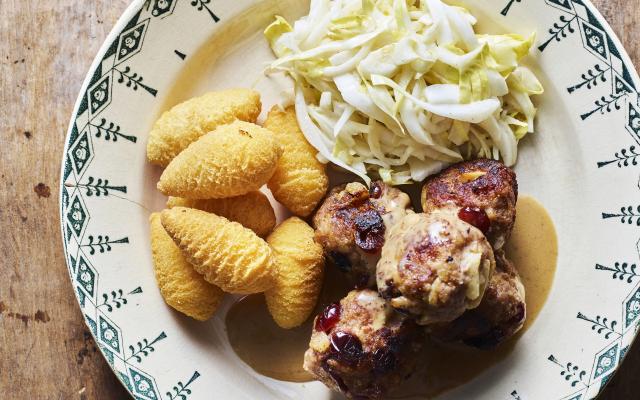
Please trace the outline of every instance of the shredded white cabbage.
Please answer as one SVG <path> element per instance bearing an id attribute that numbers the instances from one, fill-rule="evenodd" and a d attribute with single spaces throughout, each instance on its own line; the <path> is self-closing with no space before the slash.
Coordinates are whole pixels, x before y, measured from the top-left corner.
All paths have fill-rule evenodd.
<path id="1" fill-rule="evenodd" d="M 279 15 L 264 33 L 278 59 L 270 65 L 270 71 L 285 71 L 295 80 L 295 102 L 297 119 L 306 138 L 319 152 L 318 159 L 335 164 L 358 175 L 368 184 L 374 176 L 394 185 L 420 181 L 449 164 L 464 159 L 479 157 L 501 158 L 508 167 L 516 162 L 518 141 L 532 131 L 536 109 L 529 96 L 543 94 L 543 88 L 533 72 L 519 63 L 529 52 L 535 36 L 475 34 L 474 27 L 476 20 L 466 9 L 450 5 L 440 0 L 311 0 L 310 13 L 291 25 Z"/>

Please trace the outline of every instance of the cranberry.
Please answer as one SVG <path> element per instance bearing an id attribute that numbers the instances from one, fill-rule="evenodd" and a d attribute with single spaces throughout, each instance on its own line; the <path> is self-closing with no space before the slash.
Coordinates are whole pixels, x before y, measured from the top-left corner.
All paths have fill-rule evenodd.
<path id="1" fill-rule="evenodd" d="M 355 336 L 349 333 L 341 331 L 337 331 L 331 335 L 330 340 L 331 345 L 330 349 L 333 358 L 347 365 L 357 365 L 362 356 L 363 352 L 362 345 L 359 339 Z"/>
<path id="2" fill-rule="evenodd" d="M 381 349 L 376 350 L 373 354 L 373 370 L 378 373 L 384 373 L 388 372 L 392 370 L 396 367 L 397 360 L 394 352 L 388 349 Z"/>
<path id="3" fill-rule="evenodd" d="M 476 227 L 485 234 L 489 231 L 491 224 L 488 216 L 484 210 L 476 207 L 465 207 L 460 209 L 458 213 L 458 217 L 462 220 Z"/>
<path id="4" fill-rule="evenodd" d="M 315 324 L 315 329 L 326 333 L 330 332 L 340 319 L 341 311 L 341 307 L 339 303 L 333 303 L 326 307 L 322 313 L 317 317 Z"/>
<path id="5" fill-rule="evenodd" d="M 376 199 L 380 198 L 382 196 L 383 190 L 380 182 L 374 182 L 371 187 L 369 193 L 370 191 L 370 197 Z"/>
<path id="6" fill-rule="evenodd" d="M 355 241 L 358 246 L 367 253 L 376 253 L 381 249 L 384 243 L 385 226 L 381 215 L 375 210 L 370 209 L 358 214 L 355 219 L 356 234 Z"/>

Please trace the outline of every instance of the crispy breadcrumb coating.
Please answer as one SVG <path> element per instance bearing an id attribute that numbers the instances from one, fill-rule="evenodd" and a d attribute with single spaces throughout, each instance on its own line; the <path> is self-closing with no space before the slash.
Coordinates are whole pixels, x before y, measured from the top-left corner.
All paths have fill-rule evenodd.
<path id="1" fill-rule="evenodd" d="M 184 257 L 182 253 L 162 226 L 161 222 L 160 213 L 155 213 L 150 216 L 150 228 L 151 246 L 156 280 L 162 296 L 167 304 L 180 312 L 197 320 L 203 321 L 209 319 L 217 309 L 224 295 L 223 291 L 205 280 Z"/>
<path id="2" fill-rule="evenodd" d="M 162 114 L 152 128 L 147 145 L 147 157 L 150 162 L 163 166 L 167 166 L 171 160 L 192 143 L 205 134 L 214 130 L 219 126 L 230 123 L 237 119 L 250 122 L 255 122 L 261 110 L 260 94 L 255 91 L 247 89 L 232 89 L 207 93 L 202 96 L 191 99 L 177 105 Z"/>
<path id="3" fill-rule="evenodd" d="M 294 214 L 303 217 L 309 216 L 325 195 L 328 187 L 328 179 L 325 169 L 325 165 L 319 162 L 316 157 L 317 152 L 306 140 L 298 125 L 294 107 L 290 107 L 283 111 L 276 106 L 271 109 L 263 126 L 272 131 L 278 142 L 283 147 L 284 152 L 278 163 L 276 170 L 269 182 L 268 186 L 275 198 Z"/>
<path id="4" fill-rule="evenodd" d="M 220 287 L 224 292 L 239 294 L 247 294 L 263 292 L 273 286 L 274 260 L 272 251 L 266 242 L 250 230 L 237 223 L 216 215 L 199 210 L 181 207 L 176 207 L 162 212 L 162 224 L 167 232 L 182 251 L 187 260 L 194 266 L 195 270 L 204 275 L 205 280 Z"/>
<path id="5" fill-rule="evenodd" d="M 275 287 L 265 292 L 266 301 L 269 310 L 276 323 L 282 328 L 289 329 L 301 325 L 311 314 L 316 304 L 322 286 L 324 273 L 324 259 L 322 247 L 314 241 L 314 231 L 307 223 L 296 217 L 291 217 L 278 226 L 266 240 L 276 256 L 276 271 Z"/>
<path id="6" fill-rule="evenodd" d="M 278 160 L 282 154 L 282 149 L 277 143 L 271 132 L 257 125 L 242 121 L 236 121 L 228 125 L 221 126 L 190 145 L 169 164 L 163 173 L 156 187 L 165 195 L 196 199 L 224 198 L 242 195 L 258 189 L 266 183 L 274 173 Z"/>
<path id="7" fill-rule="evenodd" d="M 254 191 L 244 195 L 222 199 L 194 200 L 175 197 L 170 197 L 167 202 L 167 208 L 180 207 L 185 207 L 198 209 L 218 215 L 239 223 L 255 232 L 258 236 L 265 237 L 272 231 L 276 223 L 276 218 L 275 213 L 266 195 L 259 191 Z"/>

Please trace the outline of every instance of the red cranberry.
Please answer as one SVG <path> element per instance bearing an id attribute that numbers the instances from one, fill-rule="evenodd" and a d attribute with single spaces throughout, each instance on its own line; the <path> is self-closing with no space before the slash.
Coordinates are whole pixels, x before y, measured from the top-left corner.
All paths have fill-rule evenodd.
<path id="1" fill-rule="evenodd" d="M 356 234 L 355 239 L 356 244 L 364 251 L 370 253 L 376 253 L 381 249 L 384 243 L 385 226 L 381 215 L 375 210 L 371 209 L 358 214 L 355 219 Z"/>
<path id="2" fill-rule="evenodd" d="M 317 317 L 315 325 L 315 330 L 326 332 L 324 333 L 329 333 L 338 322 L 340 319 L 341 311 L 341 307 L 339 303 L 333 303 L 326 307 L 322 313 Z"/>
<path id="3" fill-rule="evenodd" d="M 382 196 L 383 190 L 380 182 L 374 182 L 371 187 L 370 190 L 370 197 L 376 199 L 380 198 Z"/>
<path id="4" fill-rule="evenodd" d="M 460 209 L 458 213 L 458 217 L 462 220 L 476 227 L 485 234 L 489 231 L 491 224 L 488 216 L 484 210 L 476 207 L 465 207 Z"/>
<path id="5" fill-rule="evenodd" d="M 331 345 L 330 350 L 333 358 L 347 365 L 357 365 L 362 356 L 363 352 L 362 345 L 359 339 L 355 336 L 349 333 L 341 331 L 337 331 L 331 335 L 330 340 Z"/>
<path id="6" fill-rule="evenodd" d="M 376 350 L 373 354 L 373 370 L 378 373 L 384 373 L 388 372 L 392 370 L 396 367 L 397 360 L 395 355 L 392 350 L 380 348 Z"/>

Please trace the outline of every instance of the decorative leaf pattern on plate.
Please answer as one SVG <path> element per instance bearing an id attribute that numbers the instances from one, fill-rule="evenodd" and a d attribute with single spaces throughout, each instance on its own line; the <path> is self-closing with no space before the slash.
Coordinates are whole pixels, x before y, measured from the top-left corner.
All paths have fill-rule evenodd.
<path id="1" fill-rule="evenodd" d="M 125 294 L 122 289 L 113 290 L 109 293 L 102 293 L 102 299 L 103 299 L 102 303 L 98 305 L 98 308 L 105 307 L 108 312 L 112 312 L 116 309 L 118 309 L 127 304 L 128 304 L 127 296 L 129 295 L 142 293 L 143 292 L 141 287 L 138 287 Z"/>
<path id="2" fill-rule="evenodd" d="M 583 370 L 573 363 L 568 361 L 566 364 L 562 364 L 554 355 L 550 355 L 547 359 L 561 368 L 560 374 L 566 381 L 570 383 L 571 387 L 574 387 L 579 384 L 583 385 L 585 388 L 589 386 L 582 380 L 587 376 L 587 372 Z"/>
<path id="3" fill-rule="evenodd" d="M 128 347 L 132 354 L 124 361 L 134 358 L 139 364 L 143 359 L 143 358 L 148 356 L 148 354 L 155 351 L 154 344 L 166 338 L 167 336 L 163 330 L 155 339 L 150 342 L 145 338 L 135 344 L 137 346 L 131 345 Z"/>
<path id="4" fill-rule="evenodd" d="M 610 67 L 603 69 L 598 63 L 594 67 L 581 75 L 581 82 L 566 89 L 571 93 L 585 86 L 589 89 L 598 86 L 599 83 L 603 83 L 607 82 L 606 73 L 610 71 Z"/>
<path id="5" fill-rule="evenodd" d="M 179 380 L 175 386 L 173 386 L 172 391 L 166 392 L 166 394 L 170 400 L 175 400 L 179 398 L 182 400 L 186 400 L 188 396 L 193 392 L 188 388 L 200 375 L 199 371 L 195 371 L 189 380 L 184 384 Z"/>
<path id="6" fill-rule="evenodd" d="M 573 34 L 575 30 L 572 25 L 577 19 L 577 15 L 575 15 L 571 18 L 567 18 L 567 17 L 563 15 L 559 17 L 559 22 L 554 23 L 553 27 L 548 31 L 551 36 L 541 45 L 538 48 L 541 52 L 545 50 L 550 43 L 554 40 L 557 42 L 559 42 L 568 36 L 568 34 Z"/>
<path id="7" fill-rule="evenodd" d="M 637 226 L 640 226 L 640 206 L 635 207 L 633 206 L 624 207 L 620 208 L 620 213 L 602 213 L 602 218 L 605 219 L 616 218 L 620 218 L 620 223 L 632 224 L 635 222 Z"/>
<path id="8" fill-rule="evenodd" d="M 613 272 L 612 277 L 614 279 L 618 279 L 622 281 L 626 279 L 626 283 L 632 283 L 634 279 L 640 276 L 640 274 L 636 274 L 636 264 L 632 264 L 615 262 L 614 267 L 609 267 L 598 264 L 597 263 L 595 269 L 598 270 L 610 271 Z"/>
<path id="9" fill-rule="evenodd" d="M 614 154 L 615 159 L 611 160 L 602 162 L 598 162 L 598 167 L 601 168 L 610 164 L 617 163 L 618 168 L 627 167 L 631 165 L 636 166 L 638 165 L 637 157 L 640 156 L 640 153 L 636 153 L 636 146 L 632 145 L 627 149 L 622 149 L 621 151 Z"/>
<path id="10" fill-rule="evenodd" d="M 516 2 L 519 3 L 523 1 L 521 0 L 509 0 L 509 1 L 505 7 L 501 12 L 501 13 L 503 16 L 507 16 L 511 8 Z"/>
<path id="11" fill-rule="evenodd" d="M 122 244 L 129 243 L 128 237 L 123 238 L 115 240 L 110 240 L 109 236 L 105 235 L 99 235 L 96 237 L 90 234 L 87 238 L 89 243 L 82 244 L 81 247 L 88 247 L 90 256 L 96 254 L 96 249 L 101 253 L 110 252 L 112 249 L 111 245 L 116 244 Z"/>
<path id="12" fill-rule="evenodd" d="M 108 122 L 105 118 L 101 118 L 99 123 L 96 124 L 92 122 L 88 122 L 90 127 L 94 128 L 96 138 L 103 138 L 107 141 L 117 142 L 119 137 L 123 139 L 127 140 L 133 143 L 137 143 L 137 137 L 132 135 L 128 135 L 121 132 L 121 127 L 113 122 Z"/>
<path id="13" fill-rule="evenodd" d="M 616 320 L 610 321 L 605 317 L 604 318 L 598 315 L 594 320 L 590 318 L 581 313 L 577 313 L 577 318 L 591 323 L 592 325 L 591 329 L 599 334 L 603 335 L 605 339 L 609 339 L 613 335 L 621 336 L 621 334 L 616 331 L 615 328 L 618 323 Z"/>

